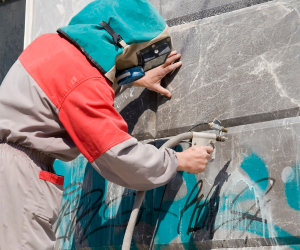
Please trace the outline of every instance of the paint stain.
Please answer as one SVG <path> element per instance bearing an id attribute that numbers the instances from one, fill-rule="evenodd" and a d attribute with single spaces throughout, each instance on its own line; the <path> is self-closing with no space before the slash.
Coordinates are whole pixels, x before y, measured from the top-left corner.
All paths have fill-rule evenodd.
<path id="1" fill-rule="evenodd" d="M 268 170 L 266 165 L 260 157 L 253 153 L 251 155 L 244 157 L 244 161 L 242 163 L 240 167 L 247 173 L 251 181 L 255 182 L 263 178 L 267 178 L 269 175 Z M 268 182 L 266 180 L 265 182 L 261 182 L 257 183 L 257 185 L 261 190 L 263 194 L 266 190 L 268 186 Z"/>
<path id="2" fill-rule="evenodd" d="M 290 167 L 285 167 L 282 172 L 281 178 L 284 183 L 289 183 L 293 181 L 294 177 L 295 173 L 294 175 L 294 170 Z"/>
<path id="3" fill-rule="evenodd" d="M 58 160 L 56 160 L 53 165 L 55 171 L 57 175 L 60 175 L 66 177 L 68 176 L 71 166 L 70 163 L 65 162 Z"/>
<path id="4" fill-rule="evenodd" d="M 295 166 L 290 169 L 285 170 L 285 173 L 282 174 L 287 181 L 284 188 L 285 192 L 286 199 L 289 206 L 294 209 L 300 211 L 300 189 L 299 185 L 300 177 L 296 174 L 296 179 L 295 176 L 295 172 L 297 173 L 299 170 L 299 168 L 300 166 Z"/>

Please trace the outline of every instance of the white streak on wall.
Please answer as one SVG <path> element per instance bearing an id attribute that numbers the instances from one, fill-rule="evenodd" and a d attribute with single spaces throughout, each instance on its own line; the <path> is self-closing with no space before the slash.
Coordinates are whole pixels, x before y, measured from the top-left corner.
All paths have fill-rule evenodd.
<path id="1" fill-rule="evenodd" d="M 80 11 L 88 4 L 94 0 L 56 0 L 46 1 L 40 0 L 38 1 L 34 1 L 33 8 L 33 16 L 32 39 L 34 40 L 39 36 L 48 33 L 56 33 L 57 29 L 67 25 L 76 14 Z"/>
<path id="2" fill-rule="evenodd" d="M 24 49 L 32 42 L 32 38 L 33 22 L 33 12 L 34 0 L 26 0 L 25 20 L 25 24 L 24 41 Z"/>
<path id="3" fill-rule="evenodd" d="M 57 4 L 56 6 L 58 9 L 61 15 L 62 13 L 62 16 L 65 12 L 65 9 L 63 5 L 61 4 Z"/>

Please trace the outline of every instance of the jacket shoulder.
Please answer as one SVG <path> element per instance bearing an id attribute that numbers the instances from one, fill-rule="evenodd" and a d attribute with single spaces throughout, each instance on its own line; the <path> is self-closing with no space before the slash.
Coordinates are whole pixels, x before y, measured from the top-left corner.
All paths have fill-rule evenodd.
<path id="1" fill-rule="evenodd" d="M 63 101 L 63 100 L 74 87 L 90 78 L 100 77 L 101 78 L 105 77 L 91 64 L 83 53 L 76 47 L 59 34 L 53 33 L 49 33 L 41 36 L 34 40 L 24 51 L 20 56 L 19 59 L 23 66 L 50 99 L 58 109 Z"/>

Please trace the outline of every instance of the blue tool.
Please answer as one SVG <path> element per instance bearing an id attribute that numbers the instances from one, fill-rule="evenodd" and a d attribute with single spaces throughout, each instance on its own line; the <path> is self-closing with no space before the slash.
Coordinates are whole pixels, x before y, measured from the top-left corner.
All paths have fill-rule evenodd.
<path id="1" fill-rule="evenodd" d="M 126 70 L 120 72 L 116 74 L 116 79 L 119 86 L 123 85 L 136 81 L 145 76 L 145 73 L 142 67 L 140 66 L 135 66 L 137 67 L 130 68 Z"/>

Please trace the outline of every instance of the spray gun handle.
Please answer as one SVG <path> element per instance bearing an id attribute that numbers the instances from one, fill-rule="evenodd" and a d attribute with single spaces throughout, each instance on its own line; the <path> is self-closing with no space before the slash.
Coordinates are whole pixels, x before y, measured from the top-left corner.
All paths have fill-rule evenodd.
<path id="1" fill-rule="evenodd" d="M 214 149 L 213 153 L 211 155 L 211 161 L 210 159 L 211 163 L 215 158 L 216 153 L 215 144 L 218 138 L 220 137 L 215 134 L 210 133 L 194 132 L 193 132 L 192 147 L 199 146 L 212 146 Z"/>

